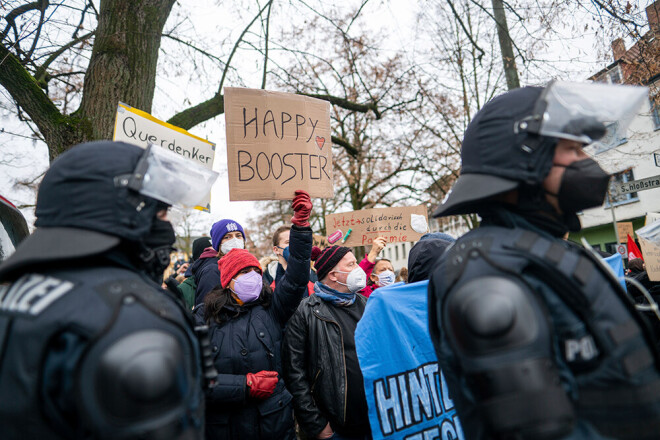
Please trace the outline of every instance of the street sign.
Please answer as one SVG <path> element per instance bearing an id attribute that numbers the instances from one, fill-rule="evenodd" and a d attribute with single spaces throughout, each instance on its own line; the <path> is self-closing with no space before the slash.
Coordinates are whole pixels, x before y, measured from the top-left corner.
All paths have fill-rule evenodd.
<path id="1" fill-rule="evenodd" d="M 615 191 L 619 194 L 627 194 L 655 188 L 660 188 L 660 175 L 655 176 L 643 179 L 626 182 L 619 183 L 614 187 Z"/>
<path id="2" fill-rule="evenodd" d="M 623 258 L 627 258 L 628 257 L 627 246 L 626 244 L 619 244 L 617 247 L 617 251 Z"/>

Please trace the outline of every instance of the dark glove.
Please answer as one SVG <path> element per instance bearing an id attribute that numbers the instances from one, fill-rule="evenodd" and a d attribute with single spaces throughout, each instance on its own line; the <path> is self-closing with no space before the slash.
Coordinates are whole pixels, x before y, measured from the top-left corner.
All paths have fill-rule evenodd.
<path id="1" fill-rule="evenodd" d="M 278 382 L 278 373 L 274 371 L 261 371 L 254 374 L 249 372 L 246 376 L 246 381 L 250 396 L 259 399 L 264 399 L 271 396 Z"/>
<path id="2" fill-rule="evenodd" d="M 295 196 L 292 202 L 292 207 L 294 211 L 294 215 L 291 220 L 294 225 L 302 227 L 310 227 L 309 218 L 311 212 L 312 206 L 311 198 L 307 192 L 302 190 L 295 190 Z"/>

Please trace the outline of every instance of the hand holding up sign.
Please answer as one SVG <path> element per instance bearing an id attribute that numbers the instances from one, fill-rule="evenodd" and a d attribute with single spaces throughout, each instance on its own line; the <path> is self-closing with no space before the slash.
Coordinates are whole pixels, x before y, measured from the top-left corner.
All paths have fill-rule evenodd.
<path id="1" fill-rule="evenodd" d="M 311 198 L 307 192 L 302 190 L 295 190 L 295 196 L 292 202 L 292 208 L 294 211 L 294 215 L 291 220 L 292 224 L 302 227 L 310 227 L 309 218 L 311 212 L 312 206 Z"/>
<path id="2" fill-rule="evenodd" d="M 373 240 L 373 244 L 371 249 L 367 257 L 371 263 L 375 263 L 377 258 L 380 253 L 384 248 L 386 244 L 386 237 L 379 236 Z"/>

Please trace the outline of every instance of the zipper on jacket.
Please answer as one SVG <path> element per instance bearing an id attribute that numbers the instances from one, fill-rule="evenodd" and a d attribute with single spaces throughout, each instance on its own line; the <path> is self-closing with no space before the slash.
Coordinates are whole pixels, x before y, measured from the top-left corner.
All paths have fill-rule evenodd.
<path id="1" fill-rule="evenodd" d="M 317 373 L 316 374 L 312 383 L 311 389 L 311 393 L 313 393 L 315 386 L 317 382 L 318 378 L 320 375 L 322 370 L 319 368 Z"/>
<path id="2" fill-rule="evenodd" d="M 345 424 L 346 419 L 347 401 L 347 373 L 345 356 L 344 347 L 343 335 L 341 329 L 341 327 L 337 322 L 321 317 L 315 309 L 314 314 L 318 318 L 322 320 L 336 325 L 339 331 L 341 342 L 341 347 L 343 364 L 345 385 L 344 398 L 344 402 L 343 417 L 342 424 Z"/>

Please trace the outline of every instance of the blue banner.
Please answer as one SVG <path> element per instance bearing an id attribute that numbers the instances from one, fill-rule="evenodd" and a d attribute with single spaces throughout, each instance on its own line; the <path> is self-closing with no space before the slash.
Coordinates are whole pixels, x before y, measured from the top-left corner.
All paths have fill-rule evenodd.
<path id="1" fill-rule="evenodd" d="M 376 289 L 369 298 L 364 314 L 357 327 L 355 337 L 357 353 L 364 380 L 373 439 L 436 440 L 464 440 L 463 432 L 438 363 L 431 340 L 428 335 L 427 294 L 428 281 L 409 284 L 397 284 Z"/>
<path id="2" fill-rule="evenodd" d="M 608 257 L 604 258 L 604 260 L 609 266 L 613 271 L 619 282 L 627 292 L 624 275 L 624 269 L 622 257 L 620 254 L 616 253 Z"/>

